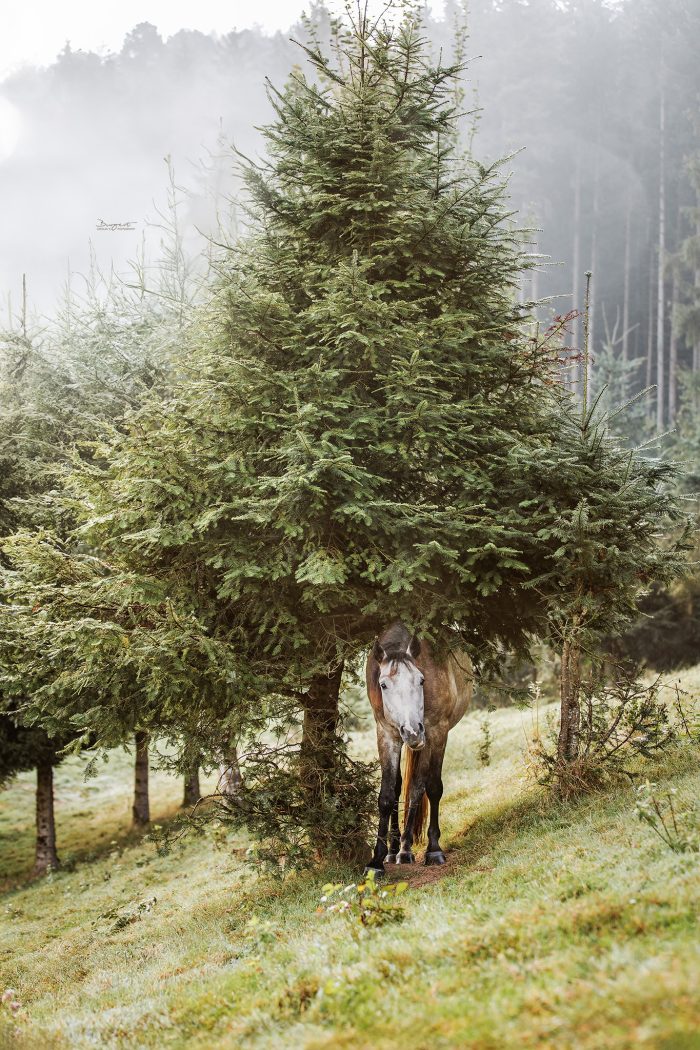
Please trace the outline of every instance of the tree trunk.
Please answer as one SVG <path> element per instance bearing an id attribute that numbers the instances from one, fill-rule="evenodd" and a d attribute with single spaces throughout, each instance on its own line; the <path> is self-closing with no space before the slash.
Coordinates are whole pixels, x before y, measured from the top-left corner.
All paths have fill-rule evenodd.
<path id="1" fill-rule="evenodd" d="M 660 71 L 659 141 L 658 256 L 656 347 L 657 359 L 656 425 L 658 433 L 663 430 L 665 419 L 665 351 L 664 347 L 665 327 L 665 275 L 666 229 L 665 176 L 665 88 L 663 62 L 662 57 Z"/>
<path id="2" fill-rule="evenodd" d="M 600 183 L 600 152 L 599 143 L 596 143 L 596 152 L 592 209 L 590 259 L 590 287 L 588 329 L 588 352 L 583 365 L 587 368 L 586 387 L 590 392 L 595 358 L 596 336 L 598 267 L 598 238 Z"/>
<path id="3" fill-rule="evenodd" d="M 328 778 L 333 769 L 337 742 L 336 730 L 339 718 L 339 694 L 343 668 L 342 663 L 329 675 L 318 676 L 312 680 L 310 687 L 303 700 L 304 713 L 300 764 L 302 781 L 307 792 L 315 797 L 319 791 L 323 793 L 328 789 Z"/>
<path id="4" fill-rule="evenodd" d="M 572 300 L 572 308 L 577 311 L 580 307 L 580 249 L 581 201 L 581 174 L 580 147 L 577 148 L 574 189 L 572 281 L 573 285 Z M 577 316 L 572 323 L 572 345 L 578 356 L 581 352 L 580 340 L 581 330 L 580 320 Z M 571 370 L 570 381 L 574 390 L 581 396 L 582 385 L 580 381 L 581 363 L 576 363 Z"/>
<path id="5" fill-rule="evenodd" d="M 700 332 L 694 331 L 693 344 L 692 368 L 696 374 L 700 369 Z M 695 271 L 694 282 L 696 293 L 696 300 L 700 302 L 700 267 L 696 267 Z M 696 228 L 696 235 L 700 243 L 700 222 L 698 222 Z M 700 209 L 700 194 L 698 194 L 697 204 Z"/>
<path id="6" fill-rule="evenodd" d="M 678 281 L 677 273 L 674 271 L 672 282 L 671 305 L 671 330 L 669 346 L 668 400 L 668 419 L 669 425 L 674 425 L 677 409 L 678 355 L 678 334 L 677 311 Z"/>
<path id="7" fill-rule="evenodd" d="M 631 257 L 631 206 L 628 198 L 628 203 L 626 216 L 625 237 L 624 272 L 623 297 L 622 336 L 622 359 L 625 364 L 629 359 L 629 326 L 630 304 L 630 279 Z M 626 382 L 627 371 L 623 369 L 624 382 Z M 623 395 L 628 396 L 626 387 Z"/>
<path id="8" fill-rule="evenodd" d="M 645 389 L 651 388 L 653 373 L 653 353 L 654 343 L 653 339 L 654 327 L 654 271 L 655 255 L 652 247 L 649 256 L 649 281 L 648 294 L 647 327 L 646 367 L 645 382 Z M 653 401 L 650 396 L 647 401 L 648 405 L 648 416 L 650 420 L 653 410 Z"/>
<path id="9" fill-rule="evenodd" d="M 230 743 L 225 752 L 223 761 L 220 767 L 220 775 L 218 785 L 219 792 L 228 800 L 234 800 L 240 794 L 243 782 L 235 743 Z"/>
<path id="10" fill-rule="evenodd" d="M 53 784 L 53 767 L 50 761 L 46 761 L 37 767 L 36 808 L 36 854 L 33 874 L 43 876 L 60 865 L 56 849 Z"/>
<path id="11" fill-rule="evenodd" d="M 303 699 L 304 717 L 299 769 L 302 788 L 306 801 L 306 808 L 310 815 L 318 814 L 318 819 L 310 826 L 318 856 L 328 859 L 332 856 L 353 862 L 359 861 L 367 852 L 367 829 L 354 821 L 352 813 L 344 813 L 344 828 L 342 832 L 335 828 L 326 828 L 322 823 L 324 808 L 337 791 L 336 776 L 338 749 L 339 696 L 343 667 L 342 663 L 330 674 L 315 677 Z"/>
<path id="12" fill-rule="evenodd" d="M 148 780 L 149 776 L 148 753 L 148 733 L 139 730 L 135 735 L 135 768 L 134 791 L 134 801 L 132 810 L 133 822 L 134 827 L 142 827 L 148 825 L 150 821 L 149 792 Z"/>
<path id="13" fill-rule="evenodd" d="M 531 275 L 531 294 L 533 302 L 537 303 L 538 299 L 538 272 L 536 268 L 534 268 L 530 271 Z M 539 308 L 536 304 L 533 311 L 533 315 L 536 321 L 539 321 Z"/>
<path id="14" fill-rule="evenodd" d="M 201 792 L 199 774 L 199 766 L 197 762 L 194 762 L 190 770 L 185 774 L 184 778 L 183 807 L 195 806 L 201 797 Z"/>
<path id="15" fill-rule="evenodd" d="M 577 643 L 568 640 L 563 643 L 561 659 L 560 688 L 560 703 L 561 715 L 558 745 L 558 757 L 561 765 L 568 764 L 577 758 L 579 750 L 580 720 L 581 649 Z"/>

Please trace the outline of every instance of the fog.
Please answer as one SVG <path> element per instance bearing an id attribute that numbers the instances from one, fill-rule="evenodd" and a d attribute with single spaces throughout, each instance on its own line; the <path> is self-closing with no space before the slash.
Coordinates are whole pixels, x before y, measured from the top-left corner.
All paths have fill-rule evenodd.
<path id="1" fill-rule="evenodd" d="M 158 232 L 151 227 L 165 205 L 169 157 L 181 192 L 178 196 L 189 252 L 202 248 L 202 234 L 214 229 L 215 200 L 237 192 L 231 143 L 247 154 L 260 149 L 258 126 L 271 116 L 265 92 L 265 77 L 280 86 L 303 55 L 290 38 L 304 39 L 305 31 L 299 21 L 303 8 L 282 0 L 227 5 L 206 0 L 193 15 L 192 4 L 131 0 L 108 12 L 75 1 L 46 11 L 39 20 L 31 5 L 14 15 L 13 37 L 0 42 L 0 69 L 10 70 L 0 81 L 0 283 L 1 309 L 7 317 L 8 301 L 16 303 L 25 273 L 32 305 L 50 313 L 70 273 L 75 287 L 94 261 L 103 272 L 122 271 L 146 243 L 150 259 L 158 257 Z M 191 27 L 195 17 L 199 26 L 212 26 L 210 33 Z M 315 21 L 325 20 L 317 9 Z"/>
<path id="2" fill-rule="evenodd" d="M 523 294 L 553 297 L 539 312 L 542 319 L 583 305 L 584 271 L 593 270 L 592 334 L 594 350 L 621 343 L 623 326 L 625 359 L 644 358 L 638 377 L 640 384 L 651 373 L 658 337 L 674 345 L 678 362 L 691 364 L 700 341 L 689 329 L 672 329 L 675 305 L 686 305 L 696 274 L 684 271 L 673 288 L 667 261 L 680 253 L 694 226 L 687 211 L 698 204 L 691 160 L 699 152 L 698 107 L 700 80 L 694 42 L 700 37 L 700 0 L 626 0 L 473 0 L 467 16 L 461 4 L 451 1 L 426 14 L 426 32 L 437 51 L 452 55 L 457 25 L 468 24 L 466 109 L 479 109 L 471 148 L 483 164 L 504 156 L 516 221 L 540 229 L 532 249 L 547 257 Z M 169 8 L 167 31 L 142 18 L 116 43 L 85 50 L 66 44 L 48 65 L 22 65 L 0 81 L 0 291 L 16 305 L 24 273 L 33 305 L 50 313 L 67 278 L 88 271 L 91 250 L 100 268 L 122 270 L 147 236 L 151 257 L 157 257 L 159 232 L 148 227 L 166 198 L 168 171 L 164 158 L 172 157 L 189 251 L 196 251 L 214 224 L 214 199 L 237 193 L 230 142 L 247 155 L 260 150 L 258 127 L 270 117 L 264 77 L 279 86 L 303 55 L 291 39 L 305 32 L 286 3 L 290 30 L 269 32 L 283 8 L 261 5 L 259 15 L 268 30 L 240 27 L 243 8 L 233 9 L 231 29 L 174 28 L 178 4 Z M 321 26 L 328 15 L 316 4 L 311 17 Z M 245 17 L 252 22 L 257 11 L 245 7 Z M 465 135 L 474 118 L 464 118 Z"/>

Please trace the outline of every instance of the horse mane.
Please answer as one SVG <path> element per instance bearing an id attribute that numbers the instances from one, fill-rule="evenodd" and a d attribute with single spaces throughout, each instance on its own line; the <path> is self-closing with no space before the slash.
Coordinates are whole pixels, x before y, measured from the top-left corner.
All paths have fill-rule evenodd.
<path id="1" fill-rule="evenodd" d="M 403 782 L 402 798 L 403 802 L 403 824 L 405 832 L 407 822 L 410 798 L 410 791 L 418 753 L 406 747 L 406 761 Z M 428 799 L 424 790 L 420 801 L 413 829 L 414 842 L 419 842 L 423 840 L 428 813 Z"/>

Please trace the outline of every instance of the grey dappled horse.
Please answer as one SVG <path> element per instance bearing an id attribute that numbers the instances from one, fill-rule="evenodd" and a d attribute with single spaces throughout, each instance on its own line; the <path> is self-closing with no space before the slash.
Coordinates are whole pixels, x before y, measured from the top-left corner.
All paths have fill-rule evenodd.
<path id="1" fill-rule="evenodd" d="M 367 870 L 383 871 L 385 861 L 406 864 L 416 862 L 411 845 L 422 836 L 429 802 L 430 816 L 425 864 L 445 864 L 445 856 L 440 848 L 439 805 L 443 790 L 441 773 L 448 732 L 464 715 L 471 703 L 473 688 L 472 664 L 464 652 L 451 653 L 441 660 L 434 659 L 429 645 L 413 636 L 402 623 L 394 623 L 378 637 L 366 665 L 367 692 L 375 717 L 382 775 L 379 799 L 379 822 L 376 846 Z M 400 833 L 398 810 L 402 784 L 400 761 L 404 744 L 407 750 L 404 784 L 404 827 Z"/>

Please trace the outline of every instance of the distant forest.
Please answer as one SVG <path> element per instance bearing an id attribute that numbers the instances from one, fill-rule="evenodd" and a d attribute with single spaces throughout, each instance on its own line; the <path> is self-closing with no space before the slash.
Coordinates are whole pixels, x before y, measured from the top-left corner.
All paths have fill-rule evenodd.
<path id="1" fill-rule="evenodd" d="M 545 258 L 525 282 L 524 298 L 553 297 L 539 309 L 542 322 L 584 306 L 585 272 L 592 271 L 590 332 L 594 375 L 608 379 L 620 397 L 657 384 L 640 421 L 649 432 L 673 425 L 683 400 L 693 397 L 700 365 L 700 0 L 470 0 L 468 5 L 448 0 L 442 20 L 425 15 L 426 34 L 452 61 L 461 38 L 455 27 L 467 28 L 468 77 L 465 86 L 465 131 L 473 130 L 473 153 L 485 166 L 504 157 L 518 224 L 539 230 L 531 250 Z M 163 156 L 172 156 L 179 183 L 188 187 L 187 222 L 192 239 L 215 228 L 211 199 L 236 192 L 233 154 L 221 144 L 232 141 L 245 154 L 259 149 L 256 127 L 269 118 L 264 73 L 278 86 L 302 56 L 292 38 L 304 39 L 309 29 L 300 22 L 289 34 L 236 31 L 218 37 L 184 29 L 164 42 L 154 26 L 142 22 L 127 35 L 120 53 L 101 55 L 64 48 L 51 67 L 19 71 L 0 84 L 0 93 L 19 110 L 24 125 L 19 150 L 0 167 L 0 194 L 4 208 L 1 283 L 16 303 L 23 271 L 45 310 L 50 296 L 56 297 L 68 267 L 79 268 L 98 220 L 143 222 L 166 184 Z M 308 16 L 321 36 L 329 31 L 329 13 L 316 3 Z M 132 255 L 137 235 L 108 244 Z M 572 320 L 571 346 L 581 347 L 581 317 Z"/>

